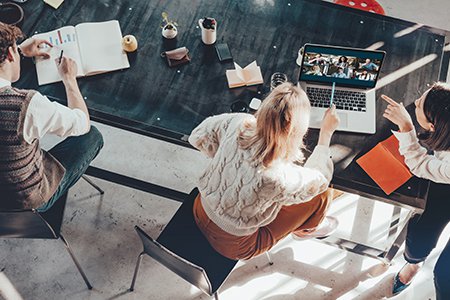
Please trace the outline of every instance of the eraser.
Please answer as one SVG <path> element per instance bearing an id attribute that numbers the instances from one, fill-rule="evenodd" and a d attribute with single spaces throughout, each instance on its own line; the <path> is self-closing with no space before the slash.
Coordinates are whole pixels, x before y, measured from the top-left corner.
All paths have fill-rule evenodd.
<path id="1" fill-rule="evenodd" d="M 261 104 L 262 103 L 260 99 L 256 98 L 253 98 L 250 103 L 249 106 L 250 108 L 254 110 L 258 110 Z"/>

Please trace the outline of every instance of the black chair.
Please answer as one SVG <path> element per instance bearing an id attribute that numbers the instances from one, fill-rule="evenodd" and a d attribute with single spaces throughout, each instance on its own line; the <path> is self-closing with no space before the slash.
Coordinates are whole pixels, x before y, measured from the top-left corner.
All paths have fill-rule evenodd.
<path id="1" fill-rule="evenodd" d="M 61 198 L 57 200 L 53 206 L 48 211 L 41 213 L 33 209 L 22 210 L 0 211 L 0 238 L 18 238 L 41 239 L 60 239 L 64 244 L 67 250 L 88 288 L 92 290 L 92 286 L 86 276 L 75 256 L 69 244 L 60 231 L 61 229 L 67 198 L 67 192 Z M 104 191 L 83 175 L 83 179 L 84 179 L 103 195 Z"/>
<path id="2" fill-rule="evenodd" d="M 198 194 L 198 190 L 194 189 L 189 195 L 156 240 L 147 235 L 142 229 L 135 225 L 135 228 L 142 241 L 144 249 L 139 255 L 131 285 L 130 291 L 133 291 L 140 264 L 144 255 L 147 254 L 181 277 L 195 286 L 205 293 L 218 299 L 217 291 L 228 276 L 238 261 L 229 259 L 223 256 L 214 250 L 197 226 L 193 216 L 193 204 L 195 199 Z"/>

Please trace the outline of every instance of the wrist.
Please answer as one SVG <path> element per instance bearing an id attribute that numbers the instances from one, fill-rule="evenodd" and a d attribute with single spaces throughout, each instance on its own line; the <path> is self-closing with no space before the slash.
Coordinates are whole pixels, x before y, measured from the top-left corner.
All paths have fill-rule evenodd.
<path id="1" fill-rule="evenodd" d="M 70 76 L 63 76 L 62 79 L 64 85 L 68 88 L 72 87 L 77 86 L 77 82 L 76 77 Z"/>
<path id="2" fill-rule="evenodd" d="M 20 45 L 18 45 L 17 48 L 19 55 L 23 60 L 26 56 L 24 54 L 22 49 Z"/>
<path id="3" fill-rule="evenodd" d="M 408 132 L 414 129 L 414 128 L 413 124 L 407 123 L 405 124 L 403 124 L 399 126 L 399 131 L 402 132 Z"/>
<path id="4" fill-rule="evenodd" d="M 332 132 L 326 131 L 321 130 L 319 136 L 318 145 L 320 145 L 329 146 L 330 144 L 331 138 L 333 134 Z"/>

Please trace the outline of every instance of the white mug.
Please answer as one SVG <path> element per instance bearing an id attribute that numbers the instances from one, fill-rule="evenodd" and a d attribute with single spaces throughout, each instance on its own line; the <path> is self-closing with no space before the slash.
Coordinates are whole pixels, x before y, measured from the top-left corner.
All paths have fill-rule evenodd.
<path id="1" fill-rule="evenodd" d="M 215 21 L 215 28 L 213 29 L 205 29 L 203 26 L 203 20 L 205 19 L 199 19 L 198 23 L 201 29 L 202 42 L 207 45 L 210 45 L 215 43 L 216 42 L 216 38 L 217 22 L 214 18 L 209 18 L 212 19 Z"/>

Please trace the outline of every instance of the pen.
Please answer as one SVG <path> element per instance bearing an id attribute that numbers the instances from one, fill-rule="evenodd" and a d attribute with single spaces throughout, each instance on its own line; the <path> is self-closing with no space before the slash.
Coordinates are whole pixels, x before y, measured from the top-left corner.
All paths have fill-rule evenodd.
<path id="1" fill-rule="evenodd" d="M 61 60 L 63 56 L 63 51 L 62 49 L 59 57 L 59 61 L 58 64 L 62 63 L 61 62 Z"/>
<path id="2" fill-rule="evenodd" d="M 335 88 L 335 82 L 333 82 L 331 93 L 330 103 L 330 107 L 332 107 L 333 103 Z"/>

